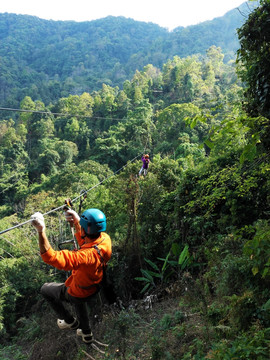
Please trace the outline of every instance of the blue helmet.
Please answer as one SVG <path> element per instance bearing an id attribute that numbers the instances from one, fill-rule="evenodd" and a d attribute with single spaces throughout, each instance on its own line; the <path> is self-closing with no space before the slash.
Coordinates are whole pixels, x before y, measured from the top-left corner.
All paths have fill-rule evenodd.
<path id="1" fill-rule="evenodd" d="M 106 231 L 106 217 L 104 213 L 98 209 L 93 208 L 87 210 L 82 213 L 80 220 L 80 224 L 81 226 L 84 230 L 87 235 L 91 235 L 105 231 Z"/>

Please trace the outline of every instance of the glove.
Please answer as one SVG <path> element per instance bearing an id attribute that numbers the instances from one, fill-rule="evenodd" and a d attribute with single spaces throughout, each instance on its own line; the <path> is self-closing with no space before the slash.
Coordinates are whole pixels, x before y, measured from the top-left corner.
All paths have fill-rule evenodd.
<path id="1" fill-rule="evenodd" d="M 35 212 L 31 217 L 32 220 L 31 223 L 36 229 L 38 233 L 41 233 L 44 229 L 45 231 L 45 224 L 43 215 L 39 212 Z"/>
<path id="2" fill-rule="evenodd" d="M 69 209 L 64 212 L 65 218 L 66 216 L 66 221 L 67 221 L 72 225 L 74 224 L 75 225 L 79 223 L 80 219 L 79 215 L 73 210 Z"/>

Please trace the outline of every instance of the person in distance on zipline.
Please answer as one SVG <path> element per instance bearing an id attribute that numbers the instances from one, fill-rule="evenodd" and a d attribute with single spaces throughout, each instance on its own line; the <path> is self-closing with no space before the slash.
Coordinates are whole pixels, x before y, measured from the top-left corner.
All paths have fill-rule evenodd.
<path id="1" fill-rule="evenodd" d="M 55 311 L 58 317 L 57 324 L 60 329 L 77 329 L 77 335 L 82 337 L 82 340 L 86 343 L 92 343 L 93 337 L 89 322 L 89 317 L 87 309 L 87 302 L 99 289 L 99 285 L 102 280 L 104 267 L 111 257 L 111 239 L 106 232 L 106 218 L 104 213 L 98 209 L 93 208 L 84 211 L 81 217 L 74 211 L 70 209 L 65 211 L 65 216 L 71 227 L 75 226 L 75 235 L 80 247 L 79 250 L 64 250 L 56 251 L 52 249 L 45 232 L 45 223 L 43 215 L 39 212 L 32 215 L 32 224 L 36 229 L 38 233 L 40 253 L 44 262 L 58 269 L 73 272 L 64 283 L 45 283 L 41 289 L 41 293 Z M 63 304 L 65 301 L 74 305 L 76 313 L 76 318 L 73 317 Z"/>
<path id="2" fill-rule="evenodd" d="M 147 174 L 150 161 L 149 156 L 150 155 L 146 154 L 144 155 L 143 155 L 141 159 L 143 164 L 142 165 L 142 166 L 139 172 L 139 176 L 141 176 L 143 174 L 145 177 Z"/>

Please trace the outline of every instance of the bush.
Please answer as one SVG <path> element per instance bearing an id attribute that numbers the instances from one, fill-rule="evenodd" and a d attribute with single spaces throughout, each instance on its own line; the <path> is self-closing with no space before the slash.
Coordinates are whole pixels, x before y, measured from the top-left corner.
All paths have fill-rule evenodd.
<path id="1" fill-rule="evenodd" d="M 228 340 L 224 340 L 214 346 L 212 350 L 208 353 L 205 359 L 222 360 L 230 360 L 235 359 L 239 360 L 241 359 L 250 360 L 254 359 L 259 360 L 269 360 L 270 340 L 270 328 L 267 329 L 256 331 L 256 329 L 252 329 L 255 331 L 248 333 L 244 333 L 239 336 L 234 340 L 230 342 Z"/>
<path id="2" fill-rule="evenodd" d="M 270 279 L 270 240 L 269 242 L 270 236 L 270 227 L 267 221 L 259 220 L 256 225 L 256 233 L 253 239 L 247 242 L 244 247 L 244 253 L 250 257 L 250 261 L 252 265 L 252 271 L 253 275 L 260 275 L 264 279 Z"/>
<path id="3" fill-rule="evenodd" d="M 29 356 L 22 354 L 21 348 L 16 344 L 15 345 L 7 346 L 2 348 L 1 346 L 0 349 L 0 358 L 3 360 L 27 360 Z"/>

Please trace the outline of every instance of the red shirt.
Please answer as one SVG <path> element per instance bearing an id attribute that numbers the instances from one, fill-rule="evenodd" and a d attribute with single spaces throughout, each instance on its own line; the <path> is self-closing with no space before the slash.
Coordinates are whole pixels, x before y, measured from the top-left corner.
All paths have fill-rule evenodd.
<path id="1" fill-rule="evenodd" d="M 66 281 L 65 284 L 68 288 L 68 293 L 75 297 L 87 297 L 95 293 L 97 289 L 94 285 L 99 283 L 102 279 L 103 271 L 103 263 L 101 256 L 106 264 L 111 257 L 112 250 L 111 247 L 111 240 L 109 235 L 103 232 L 102 232 L 96 240 L 90 243 L 84 243 L 80 233 L 75 233 L 80 249 L 72 251 L 68 250 L 55 251 L 51 248 L 46 252 L 40 255 L 44 262 L 55 267 L 60 270 L 71 271 L 73 272 Z M 92 246 L 96 246 L 99 248 L 101 255 L 99 255 L 97 250 Z"/>

